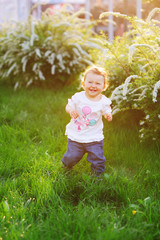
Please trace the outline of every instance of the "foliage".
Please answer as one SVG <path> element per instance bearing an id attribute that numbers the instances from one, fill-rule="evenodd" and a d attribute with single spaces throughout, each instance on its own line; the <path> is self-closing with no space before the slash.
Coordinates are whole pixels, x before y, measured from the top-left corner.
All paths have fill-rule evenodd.
<path id="1" fill-rule="evenodd" d="M 95 179 L 90 173 L 90 164 L 85 157 L 74 167 L 72 172 L 66 172 L 62 166 L 61 160 L 67 146 L 67 140 L 64 135 L 65 127 L 69 120 L 69 116 L 65 112 L 66 99 L 76 91 L 67 86 L 60 91 L 49 89 L 33 88 L 29 91 L 25 88 L 15 91 L 11 88 L 0 86 L 0 100 L 1 104 L 0 113 L 0 207 L 0 239 L 7 240 L 13 239 L 38 240 L 57 240 L 61 239 L 70 240 L 95 240 L 100 239 L 121 240 L 125 239 L 130 240 L 138 239 L 147 240 L 160 239 L 160 224 L 159 220 L 160 212 L 160 153 L 155 144 L 146 143 L 138 144 L 137 126 L 123 128 L 117 123 L 104 121 L 104 153 L 107 159 L 104 176 Z"/>
<path id="2" fill-rule="evenodd" d="M 63 84 L 68 81 L 73 81 L 78 74 L 85 69 L 89 65 L 93 63 L 89 51 L 93 48 L 97 48 L 101 50 L 101 44 L 93 35 L 92 29 L 93 23 L 84 19 L 78 18 L 83 12 L 82 10 L 76 13 L 69 10 L 65 7 L 51 15 L 48 9 L 42 16 L 40 20 L 35 20 L 31 15 L 29 18 L 27 23 L 20 23 L 10 26 L 6 29 L 2 28 L 0 35 L 0 76 L 3 80 L 5 78 L 12 79 L 12 83 L 14 83 L 16 88 L 21 85 L 40 84 L 40 82 L 44 82 L 49 85 L 57 86 L 57 84 L 62 83 Z"/>
<path id="3" fill-rule="evenodd" d="M 117 37 L 112 44 L 106 41 L 106 55 L 102 57 L 101 62 L 103 61 L 106 68 L 109 72 L 110 78 L 110 88 L 107 90 L 113 93 L 111 97 L 114 106 L 112 114 L 131 109 L 144 112 L 144 119 L 141 119 L 140 124 L 140 136 L 141 140 L 148 138 L 154 140 L 158 140 L 160 136 L 160 129 L 159 125 L 160 115 L 160 103 L 159 105 L 160 96 L 160 30 L 159 26 L 160 22 L 153 19 L 154 14 L 160 11 L 160 9 L 156 8 L 150 13 L 145 21 L 132 17 L 118 13 L 113 13 L 114 16 L 123 18 L 130 22 L 130 32 L 125 33 L 123 37 Z M 101 13 L 101 19 L 107 17 L 110 13 Z"/>

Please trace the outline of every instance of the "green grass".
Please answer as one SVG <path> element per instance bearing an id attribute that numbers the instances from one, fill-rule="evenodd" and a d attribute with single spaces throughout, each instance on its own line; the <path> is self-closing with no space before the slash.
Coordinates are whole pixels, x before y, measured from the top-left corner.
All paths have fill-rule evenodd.
<path id="1" fill-rule="evenodd" d="M 116 120 L 111 123 L 105 122 L 104 127 L 105 138 L 104 143 L 104 152 L 107 160 L 105 174 L 97 180 L 91 174 L 89 164 L 86 160 L 86 156 L 76 165 L 71 173 L 64 172 L 61 162 L 62 157 L 66 150 L 67 139 L 64 135 L 66 125 L 70 118 L 64 111 L 67 98 L 74 94 L 74 89 L 65 88 L 58 92 L 47 89 L 24 89 L 16 92 L 9 88 L 1 86 L 0 91 L 0 187 L 0 240 L 24 239 L 29 240 L 63 240 L 121 240 L 142 240 L 160 239 L 160 153 L 158 144 L 145 143 L 140 144 L 138 138 L 138 130 L 135 124 L 123 125 Z M 132 210 L 137 211 L 134 216 Z"/>

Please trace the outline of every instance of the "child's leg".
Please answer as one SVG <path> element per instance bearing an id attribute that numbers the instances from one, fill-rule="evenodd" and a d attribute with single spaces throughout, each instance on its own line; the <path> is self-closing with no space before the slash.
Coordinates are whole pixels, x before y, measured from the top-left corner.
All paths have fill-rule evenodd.
<path id="1" fill-rule="evenodd" d="M 97 175 L 102 174 L 100 173 L 104 172 L 105 166 L 105 161 L 106 161 L 105 157 L 103 153 L 103 141 L 98 141 L 100 142 L 94 142 L 86 144 L 86 150 L 88 153 L 87 159 L 91 164 L 91 168 L 92 172 L 96 174 Z"/>
<path id="2" fill-rule="evenodd" d="M 71 140 L 69 138 L 68 140 L 67 151 L 64 155 L 63 159 L 62 160 L 63 163 L 66 167 L 71 168 L 77 163 L 80 161 L 83 156 L 85 152 L 85 150 L 82 144 Z"/>

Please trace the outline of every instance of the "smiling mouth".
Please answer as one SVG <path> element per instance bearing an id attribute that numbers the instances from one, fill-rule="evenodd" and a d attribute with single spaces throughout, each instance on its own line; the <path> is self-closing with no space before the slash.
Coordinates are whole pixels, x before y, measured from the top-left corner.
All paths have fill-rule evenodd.
<path id="1" fill-rule="evenodd" d="M 91 92 L 96 92 L 98 90 L 90 89 Z"/>

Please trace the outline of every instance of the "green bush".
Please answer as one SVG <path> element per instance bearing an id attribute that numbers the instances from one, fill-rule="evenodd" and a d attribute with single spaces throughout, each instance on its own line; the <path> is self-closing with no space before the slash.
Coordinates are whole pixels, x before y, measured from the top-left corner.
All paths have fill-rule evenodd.
<path id="1" fill-rule="evenodd" d="M 122 17 L 129 21 L 130 25 L 129 24 L 130 29 L 129 32 L 125 33 L 123 37 L 117 37 L 112 44 L 107 42 L 105 43 L 106 51 L 106 55 L 102 58 L 106 68 L 109 72 L 110 80 L 110 85 L 109 92 L 112 93 L 111 98 L 114 106 L 113 109 L 113 114 L 128 110 L 138 110 L 144 114 L 144 118 L 140 119 L 140 136 L 141 140 L 148 138 L 154 140 L 158 140 L 160 136 L 160 129 L 159 125 L 160 117 L 160 107 L 159 103 L 160 97 L 160 28 L 159 26 L 160 22 L 152 19 L 153 15 L 157 12 L 160 12 L 160 9 L 156 8 L 149 15 L 146 20 L 138 19 L 135 17 L 130 17 L 116 13 L 112 14 L 118 17 Z M 107 16 L 111 13 L 101 13 L 101 18 L 109 17 Z M 142 118 L 143 114 L 140 114 Z"/>
<path id="2" fill-rule="evenodd" d="M 15 88 L 22 85 L 39 84 L 43 82 L 48 85 L 54 85 L 63 84 L 69 81 L 73 81 L 79 73 L 85 69 L 89 65 L 93 63 L 89 51 L 93 48 L 97 48 L 101 50 L 100 42 L 95 38 L 92 30 L 93 24 L 89 21 L 78 17 L 83 13 L 82 10 L 76 13 L 70 11 L 64 8 L 51 15 L 49 10 L 42 14 L 41 20 L 35 20 L 30 16 L 26 23 L 18 23 L 7 29 L 1 29 L 0 38 L 0 78 L 7 80 L 11 80 L 14 85 L 15 83 Z"/>

